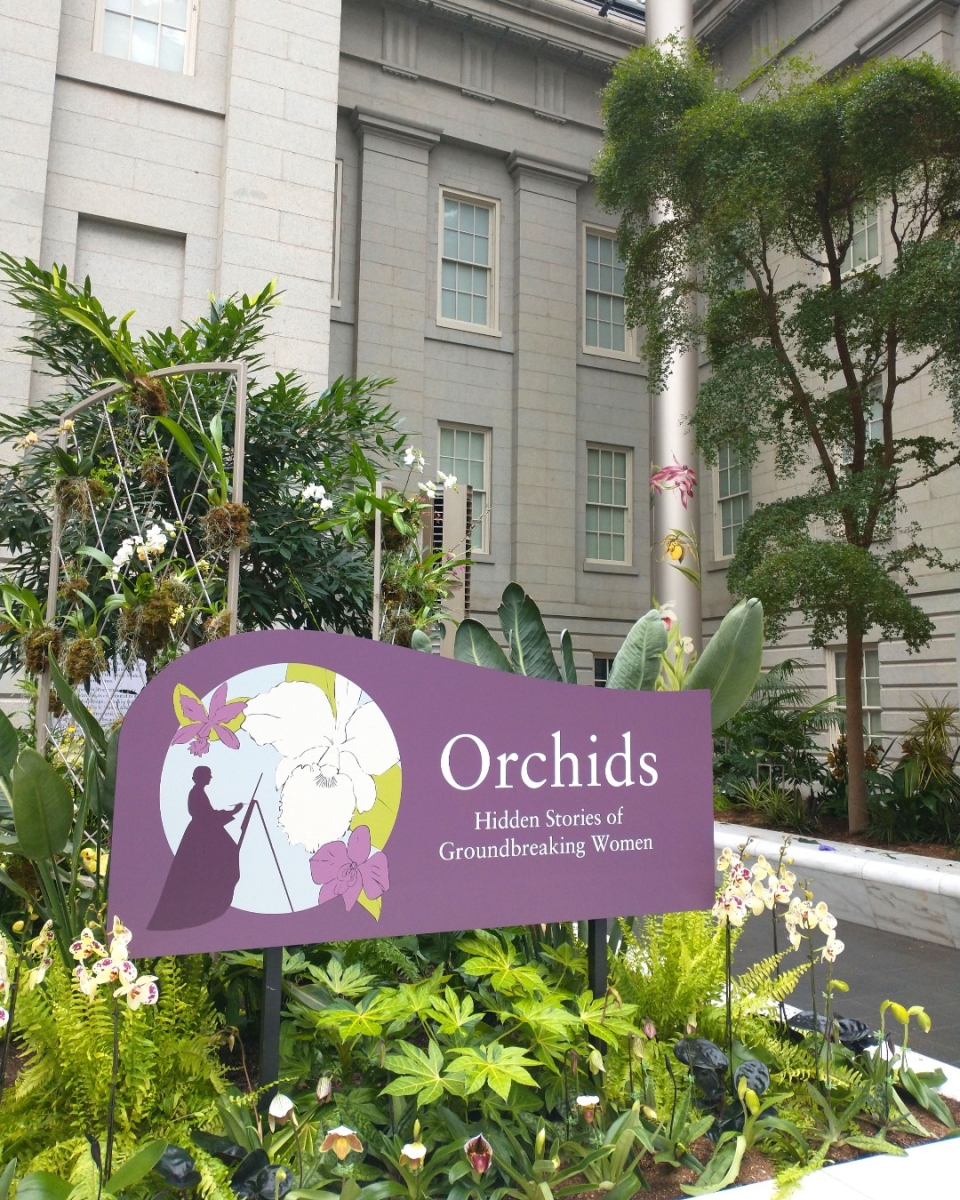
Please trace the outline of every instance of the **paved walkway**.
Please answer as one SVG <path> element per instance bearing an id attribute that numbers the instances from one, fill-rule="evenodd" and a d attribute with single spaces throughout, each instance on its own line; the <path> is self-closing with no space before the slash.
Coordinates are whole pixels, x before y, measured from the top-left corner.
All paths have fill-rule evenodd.
<path id="1" fill-rule="evenodd" d="M 846 946 L 835 967 L 835 976 L 850 985 L 849 993 L 837 995 L 836 1008 L 839 1015 L 863 1019 L 874 1031 L 879 1025 L 879 1005 L 888 998 L 904 1005 L 922 1004 L 932 1020 L 931 1033 L 924 1035 L 914 1023 L 910 1032 L 910 1045 L 925 1055 L 960 1067 L 960 951 L 843 921 L 836 931 Z M 771 920 L 767 914 L 748 918 L 736 950 L 743 967 L 772 952 Z M 791 1001 L 799 1007 L 809 1009 L 811 1002 L 808 979 L 805 975 Z M 782 919 L 778 931 L 781 949 L 786 945 Z M 898 1025 L 888 1020 L 887 1030 L 897 1037 Z"/>

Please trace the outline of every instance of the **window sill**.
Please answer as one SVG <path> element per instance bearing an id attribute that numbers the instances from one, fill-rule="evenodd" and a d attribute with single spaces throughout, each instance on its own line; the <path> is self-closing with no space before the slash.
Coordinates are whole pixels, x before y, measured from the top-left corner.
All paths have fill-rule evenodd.
<path id="1" fill-rule="evenodd" d="M 202 75 L 175 72 L 139 64 L 93 51 L 88 48 L 67 47 L 62 50 L 57 72 L 58 76 L 111 89 L 219 115 L 225 114 L 226 108 L 223 85 L 212 61 L 207 61 Z"/>
<path id="2" fill-rule="evenodd" d="M 595 573 L 634 576 L 639 576 L 639 568 L 630 564 L 589 560 L 583 560 L 582 569 L 585 573 Z"/>
<path id="3" fill-rule="evenodd" d="M 445 319 L 437 317 L 436 322 L 437 327 L 469 333 L 480 336 L 502 338 L 502 332 L 499 328 L 480 326 L 475 324 Z"/>
<path id="4" fill-rule="evenodd" d="M 495 557 L 489 552 L 484 552 L 473 550 L 467 556 L 470 560 L 471 564 L 478 565 L 484 564 L 487 565 L 495 565 Z"/>

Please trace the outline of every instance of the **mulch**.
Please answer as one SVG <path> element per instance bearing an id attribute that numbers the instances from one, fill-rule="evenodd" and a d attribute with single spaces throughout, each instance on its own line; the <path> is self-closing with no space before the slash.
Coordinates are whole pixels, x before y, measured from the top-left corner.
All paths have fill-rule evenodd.
<path id="1" fill-rule="evenodd" d="M 821 817 L 812 833 L 802 833 L 772 826 L 765 815 L 745 807 L 738 807 L 715 813 L 715 819 L 720 822 L 772 830 L 777 833 L 792 834 L 795 838 L 812 837 L 831 842 L 840 842 L 890 851 L 915 854 L 960 862 L 960 845 L 946 845 L 939 843 L 921 843 L 889 842 L 864 834 L 850 834 L 843 818 Z"/>

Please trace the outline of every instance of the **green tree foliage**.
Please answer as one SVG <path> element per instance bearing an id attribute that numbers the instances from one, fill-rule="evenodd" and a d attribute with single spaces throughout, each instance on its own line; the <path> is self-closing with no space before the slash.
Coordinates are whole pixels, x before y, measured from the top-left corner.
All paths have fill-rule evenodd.
<path id="1" fill-rule="evenodd" d="M 704 56 L 678 44 L 668 52 L 644 47 L 619 65 L 603 100 L 607 132 L 597 180 L 603 203 L 623 212 L 619 243 L 626 262 L 628 321 L 643 328 L 653 387 L 662 382 L 674 347 L 705 343 L 712 365 L 694 417 L 698 445 L 709 463 L 723 442 L 731 442 L 749 464 L 767 450 L 781 480 L 796 479 L 793 495 L 758 508 L 744 527 L 727 579 L 732 593 L 762 599 L 769 633 L 776 638 L 795 609 L 810 625 L 813 645 L 846 639 L 846 709 L 852 728 L 862 725 L 862 639 L 873 628 L 915 650 L 930 641 L 932 622 L 910 598 L 911 563 L 946 566 L 939 551 L 917 543 L 915 528 L 897 529 L 904 497 L 960 462 L 957 442 L 909 432 L 895 414 L 914 379 L 929 372 L 960 422 L 960 76 L 928 59 L 877 62 L 831 78 L 812 81 L 798 71 L 751 80 L 751 99 L 721 86 Z M 876 210 L 884 236 L 884 262 L 847 271 L 857 220 Z M 851 741 L 849 813 L 853 830 L 867 824 L 862 743 Z M 658 203 L 665 220 L 650 220 Z"/>
<path id="2" fill-rule="evenodd" d="M 51 489 L 57 466 L 53 446 L 63 410 L 106 381 L 131 379 L 169 365 L 246 359 L 249 369 L 244 497 L 253 517 L 242 576 L 238 619 L 242 627 L 326 628 L 368 635 L 371 597 L 370 547 L 363 543 L 351 543 L 338 528 L 318 529 L 312 505 L 301 496 L 305 486 L 322 483 L 333 496 L 353 489 L 368 458 L 383 466 L 395 464 L 402 444 L 393 410 L 377 395 L 383 381 L 339 379 L 317 397 L 296 373 L 267 373 L 263 353 L 267 320 L 277 297 L 271 284 L 254 297 L 233 297 L 212 302 L 208 316 L 185 323 L 179 335 L 170 328 L 133 338 L 123 320 L 108 315 L 93 293 L 89 277 L 80 285 L 68 281 L 65 268 L 44 269 L 0 254 L 0 274 L 12 299 L 30 318 L 20 348 L 57 380 L 58 393 L 17 413 L 0 415 L 0 440 L 15 444 L 35 432 L 40 443 L 0 469 L 0 540 L 15 552 L 8 576 L 39 595 L 45 594 L 50 544 Z M 173 481 L 189 478 L 190 463 L 173 455 L 168 467 Z M 232 411 L 223 419 L 223 444 L 233 446 Z M 5 665 L 12 665 L 13 643 L 8 637 Z M 194 387 L 201 407 L 205 391 L 201 380 Z M 209 400 L 214 412 L 214 386 L 211 382 Z"/>

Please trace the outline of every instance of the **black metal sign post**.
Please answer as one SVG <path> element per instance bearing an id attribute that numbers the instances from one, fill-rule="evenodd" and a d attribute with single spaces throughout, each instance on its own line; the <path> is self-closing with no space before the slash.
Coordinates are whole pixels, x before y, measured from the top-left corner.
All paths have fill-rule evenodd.
<path id="1" fill-rule="evenodd" d="M 587 922 L 588 986 L 595 999 L 605 995 L 607 988 L 607 955 L 608 947 L 607 936 L 608 920 L 604 918 Z"/>
<path id="2" fill-rule="evenodd" d="M 261 1094 L 260 1109 L 265 1110 L 277 1092 L 280 1069 L 280 1043 L 282 988 L 282 969 L 283 947 L 271 947 L 264 950 L 263 965 L 259 1079 L 261 1088 L 267 1087 Z"/>

